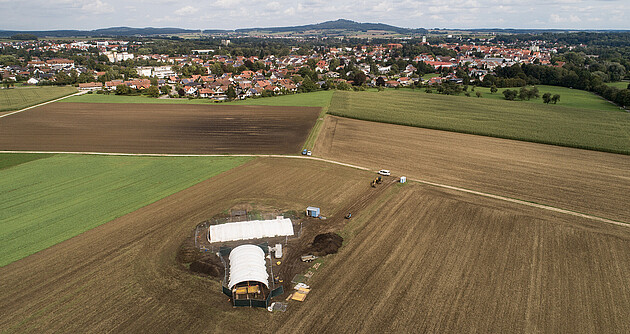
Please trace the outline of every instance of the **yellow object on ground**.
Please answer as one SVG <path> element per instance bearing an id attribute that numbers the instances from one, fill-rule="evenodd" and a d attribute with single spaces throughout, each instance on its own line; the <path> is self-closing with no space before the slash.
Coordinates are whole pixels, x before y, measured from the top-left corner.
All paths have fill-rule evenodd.
<path id="1" fill-rule="evenodd" d="M 300 301 L 300 302 L 305 300 L 306 296 L 307 295 L 303 293 L 298 291 L 298 292 L 293 293 L 292 297 L 290 298 L 293 300 Z"/>
<path id="2" fill-rule="evenodd" d="M 277 265 L 281 265 L 281 261 L 277 261 L 276 263 Z"/>
<path id="3" fill-rule="evenodd" d="M 258 293 L 260 291 L 258 286 L 250 286 L 247 288 L 247 292 L 250 293 Z"/>
<path id="4" fill-rule="evenodd" d="M 301 288 L 294 292 L 291 298 L 292 300 L 303 301 L 305 300 L 306 296 L 310 291 L 310 289 L 305 288 Z"/>
<path id="5" fill-rule="evenodd" d="M 247 294 L 247 287 L 240 287 L 236 289 L 236 294 Z"/>

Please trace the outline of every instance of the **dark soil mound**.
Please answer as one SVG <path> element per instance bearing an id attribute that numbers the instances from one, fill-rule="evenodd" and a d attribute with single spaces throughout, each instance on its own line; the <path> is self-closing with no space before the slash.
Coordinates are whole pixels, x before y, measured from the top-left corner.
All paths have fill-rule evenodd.
<path id="1" fill-rule="evenodd" d="M 184 263 L 190 263 L 196 261 L 200 256 L 200 252 L 195 247 L 194 240 L 194 236 L 186 239 L 179 249 L 177 254 L 177 258 L 179 262 Z"/>
<path id="2" fill-rule="evenodd" d="M 324 255 L 337 253 L 338 250 L 341 246 L 343 241 L 342 237 L 335 233 L 330 232 L 328 233 L 320 234 L 315 237 L 312 246 L 313 254 L 319 256 L 324 256 Z"/>
<path id="3" fill-rule="evenodd" d="M 213 277 L 223 277 L 224 273 L 224 268 L 223 264 L 219 258 L 214 254 L 205 254 L 199 259 L 191 263 L 190 268 L 191 271 L 204 274 L 209 275 Z"/>

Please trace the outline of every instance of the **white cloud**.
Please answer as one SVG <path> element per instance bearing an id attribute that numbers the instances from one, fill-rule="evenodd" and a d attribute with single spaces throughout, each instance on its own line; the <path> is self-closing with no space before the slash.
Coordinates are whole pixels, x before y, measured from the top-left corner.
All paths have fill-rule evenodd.
<path id="1" fill-rule="evenodd" d="M 174 11 L 174 15 L 175 14 L 179 16 L 184 16 L 191 15 L 197 12 L 199 9 L 195 7 L 188 5 L 189 6 L 185 6 Z"/>
<path id="2" fill-rule="evenodd" d="M 557 14 L 551 14 L 550 17 L 550 22 L 555 23 L 563 23 L 568 22 L 573 23 L 577 23 L 583 21 L 577 16 L 572 14 L 566 17 L 563 17 Z"/>
<path id="3" fill-rule="evenodd" d="M 279 10 L 283 7 L 282 6 L 278 1 L 273 1 L 269 3 L 265 6 L 265 7 L 270 10 Z"/>
<path id="4" fill-rule="evenodd" d="M 241 0 L 218 0 L 210 7 L 217 8 L 225 8 L 227 9 L 234 8 L 240 5 Z M 251 7 L 254 8 L 258 9 L 255 5 Z"/>
<path id="5" fill-rule="evenodd" d="M 80 9 L 86 12 L 86 14 L 99 14 L 110 13 L 114 12 L 114 8 L 110 5 L 100 0 L 84 2 Z"/>

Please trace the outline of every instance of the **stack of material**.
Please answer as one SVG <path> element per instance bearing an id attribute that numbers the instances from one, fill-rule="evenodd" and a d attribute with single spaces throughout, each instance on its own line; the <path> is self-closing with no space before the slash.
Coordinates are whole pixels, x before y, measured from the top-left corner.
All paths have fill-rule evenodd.
<path id="1" fill-rule="evenodd" d="M 297 291 L 292 294 L 291 298 L 292 300 L 303 301 L 305 300 L 306 296 L 310 291 L 310 290 L 309 286 L 303 283 L 299 283 L 293 288 Z"/>
<path id="2" fill-rule="evenodd" d="M 306 296 L 310 291 L 310 289 L 301 289 L 292 294 L 292 300 L 300 301 L 304 301 L 306 297 Z"/>

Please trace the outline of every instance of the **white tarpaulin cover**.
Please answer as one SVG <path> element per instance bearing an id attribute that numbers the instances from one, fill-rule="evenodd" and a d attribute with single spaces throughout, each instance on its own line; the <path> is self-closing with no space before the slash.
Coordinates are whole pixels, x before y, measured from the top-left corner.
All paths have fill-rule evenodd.
<path id="1" fill-rule="evenodd" d="M 253 239 L 280 236 L 290 236 L 294 235 L 293 226 L 291 220 L 288 218 L 279 218 L 281 219 L 267 220 L 260 220 L 240 222 L 222 224 L 210 226 L 210 242 L 220 242 Z"/>
<path id="2" fill-rule="evenodd" d="M 235 248 L 231 251 L 229 256 L 230 266 L 230 271 L 228 288 L 231 289 L 236 284 L 247 281 L 254 281 L 263 283 L 268 288 L 268 280 L 269 276 L 266 269 L 265 254 L 263 250 L 259 247 L 254 245 L 242 245 Z"/>

